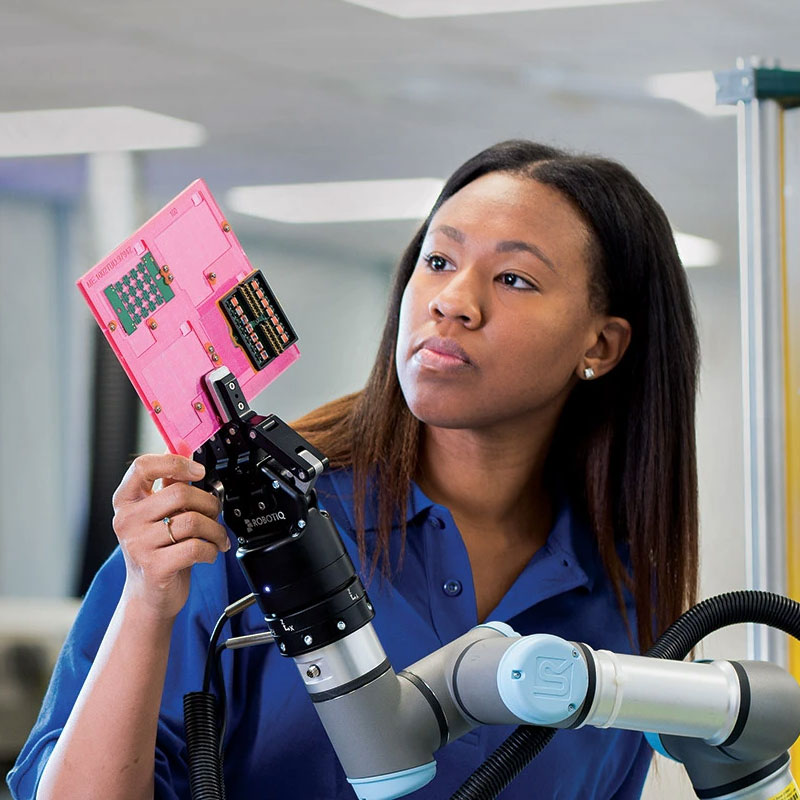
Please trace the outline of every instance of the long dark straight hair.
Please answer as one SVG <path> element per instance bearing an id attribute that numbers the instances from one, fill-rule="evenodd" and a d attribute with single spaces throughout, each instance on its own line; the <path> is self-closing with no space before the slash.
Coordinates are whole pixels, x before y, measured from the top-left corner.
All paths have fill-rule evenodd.
<path id="1" fill-rule="evenodd" d="M 394 279 L 385 326 L 375 362 L 365 388 L 317 409 L 294 423 L 295 427 L 330 457 L 332 465 L 352 467 L 357 534 L 363 563 L 368 560 L 368 571 L 391 575 L 390 542 L 393 522 L 400 520 L 400 537 L 405 538 L 404 509 L 418 464 L 421 424 L 406 406 L 396 375 L 395 358 L 400 302 L 433 215 L 448 198 L 482 175 L 497 171 L 528 178 L 559 190 L 583 218 L 592 234 L 590 302 L 597 311 L 629 320 L 633 339 L 619 365 L 599 380 L 578 382 L 564 408 L 550 453 L 549 466 L 565 476 L 573 504 L 588 518 L 623 614 L 625 591 L 629 591 L 635 601 L 639 647 L 643 650 L 695 599 L 697 584 L 697 485 L 694 418 L 698 363 L 698 343 L 689 288 L 666 215 L 647 190 L 626 168 L 609 159 L 571 154 L 526 140 L 512 140 L 488 148 L 465 163 L 450 177 L 430 213 L 401 257 Z M 378 521 L 376 545 L 367 557 L 364 529 L 367 486 L 373 480 L 379 488 L 375 511 Z"/>

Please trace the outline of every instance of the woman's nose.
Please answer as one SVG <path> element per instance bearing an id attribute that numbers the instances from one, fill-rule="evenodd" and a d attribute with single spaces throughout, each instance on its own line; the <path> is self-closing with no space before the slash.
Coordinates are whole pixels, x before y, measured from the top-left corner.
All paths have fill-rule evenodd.
<path id="1" fill-rule="evenodd" d="M 475 328 L 481 324 L 483 316 L 478 288 L 473 278 L 463 273 L 450 279 L 430 301 L 428 307 L 430 315 L 437 319 L 450 319 L 459 322 L 469 328 Z"/>

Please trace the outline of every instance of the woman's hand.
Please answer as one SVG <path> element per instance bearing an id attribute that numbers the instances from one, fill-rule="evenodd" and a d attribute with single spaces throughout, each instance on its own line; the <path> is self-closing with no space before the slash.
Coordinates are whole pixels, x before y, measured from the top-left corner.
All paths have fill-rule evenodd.
<path id="1" fill-rule="evenodd" d="M 135 601 L 136 605 L 162 620 L 172 620 L 184 605 L 188 596 L 191 566 L 199 562 L 213 563 L 219 554 L 231 548 L 226 529 L 216 521 L 221 506 L 214 496 L 187 483 L 203 478 L 204 466 L 178 455 L 141 455 L 131 465 L 114 495 L 112 503 L 115 511 L 113 526 L 124 555 L 127 571 L 123 600 Z M 153 485 L 158 478 L 163 481 L 163 489 L 154 492 Z"/>

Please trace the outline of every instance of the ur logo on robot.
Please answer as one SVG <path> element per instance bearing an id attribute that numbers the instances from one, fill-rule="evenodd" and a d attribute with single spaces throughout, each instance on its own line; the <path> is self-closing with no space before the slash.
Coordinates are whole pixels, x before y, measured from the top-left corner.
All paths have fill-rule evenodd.
<path id="1" fill-rule="evenodd" d="M 556 697 L 564 697 L 570 693 L 572 681 L 572 674 L 574 665 L 570 660 L 550 657 L 539 657 L 536 662 L 536 682 L 533 688 L 533 695 Z"/>

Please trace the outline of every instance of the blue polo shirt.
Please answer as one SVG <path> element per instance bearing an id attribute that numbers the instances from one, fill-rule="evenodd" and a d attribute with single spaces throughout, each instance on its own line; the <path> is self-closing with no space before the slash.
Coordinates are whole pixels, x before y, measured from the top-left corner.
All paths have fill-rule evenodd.
<path id="1" fill-rule="evenodd" d="M 355 795 L 337 761 L 292 660 L 281 656 L 274 646 L 266 645 L 223 653 L 223 670 L 228 696 L 225 778 L 229 800 L 291 797 L 303 800 L 354 800 Z M 449 510 L 433 502 L 414 484 L 407 508 L 407 540 L 401 567 L 390 581 L 375 577 L 368 590 L 377 613 L 373 623 L 393 667 L 399 671 L 478 624 L 475 596 L 467 552 Z M 488 618 L 509 623 L 521 634 L 546 632 L 618 652 L 631 652 L 630 641 L 590 532 L 564 502 L 557 513 L 553 531 Z M 173 800 L 189 798 L 182 711 L 183 694 L 201 689 L 205 655 L 211 630 L 225 606 L 249 592 L 232 549 L 214 564 L 194 566 L 189 600 L 175 621 L 159 723 L 155 761 L 155 798 Z M 505 800 L 540 798 L 626 800 L 639 797 L 652 754 L 641 733 L 585 728 L 558 732 L 551 743 L 500 796 Z M 124 560 L 118 548 L 96 576 L 60 655 L 38 719 L 8 779 L 14 799 L 33 800 L 39 777 L 81 688 L 121 594 L 125 576 Z M 450 796 L 514 729 L 484 726 L 437 752 L 437 776 L 429 785 L 410 796 L 414 800 L 441 800 Z M 354 562 L 358 566 L 350 472 L 340 469 L 322 475 L 317 484 L 320 503 L 334 518 Z M 235 636 L 266 629 L 257 605 L 232 621 Z M 375 541 L 375 520 L 367 513 L 367 552 Z"/>

